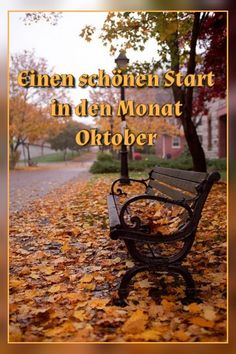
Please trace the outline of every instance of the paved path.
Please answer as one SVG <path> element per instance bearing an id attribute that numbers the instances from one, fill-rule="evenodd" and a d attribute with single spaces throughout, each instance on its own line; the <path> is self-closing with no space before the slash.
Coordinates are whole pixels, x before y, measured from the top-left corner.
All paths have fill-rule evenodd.
<path id="1" fill-rule="evenodd" d="M 81 156 L 77 161 L 70 161 L 61 163 L 41 164 L 37 167 L 29 169 L 16 170 L 10 172 L 10 212 L 16 211 L 27 207 L 28 203 L 36 199 L 45 195 L 54 189 L 74 179 L 79 180 L 87 180 L 90 176 L 89 169 L 96 156 L 95 151 Z"/>

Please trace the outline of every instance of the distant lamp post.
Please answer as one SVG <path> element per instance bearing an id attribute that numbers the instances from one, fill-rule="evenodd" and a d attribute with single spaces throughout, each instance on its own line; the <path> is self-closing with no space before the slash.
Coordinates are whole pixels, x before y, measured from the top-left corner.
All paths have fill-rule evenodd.
<path id="1" fill-rule="evenodd" d="M 129 184 L 128 165 L 128 155 L 127 146 L 124 144 L 122 144 L 120 153 L 121 155 L 121 164 L 120 179 L 120 183 L 123 184 Z M 121 50 L 119 55 L 115 60 L 116 65 L 117 64 L 118 68 L 122 70 L 122 72 L 125 70 L 126 66 L 129 62 L 129 60 L 126 56 L 125 51 Z M 123 136 L 124 134 L 124 130 L 126 127 L 126 121 L 125 116 L 123 113 L 121 116 L 121 132 Z M 122 85 L 121 88 L 121 100 L 124 101 L 125 99 L 125 89 Z"/>

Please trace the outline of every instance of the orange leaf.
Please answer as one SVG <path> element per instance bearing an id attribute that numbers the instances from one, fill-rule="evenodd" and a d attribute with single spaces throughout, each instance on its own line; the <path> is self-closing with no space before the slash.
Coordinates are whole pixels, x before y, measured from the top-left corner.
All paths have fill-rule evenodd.
<path id="1" fill-rule="evenodd" d="M 133 313 L 129 319 L 125 322 L 121 329 L 123 332 L 135 334 L 142 332 L 145 330 L 145 327 L 148 320 L 148 316 L 141 310 L 137 310 L 137 311 Z"/>
<path id="2" fill-rule="evenodd" d="M 187 307 L 188 311 L 191 313 L 199 313 L 201 310 L 198 304 L 196 303 L 192 303 L 188 306 Z"/>
<path id="3" fill-rule="evenodd" d="M 215 323 L 211 321 L 209 321 L 201 317 L 196 317 L 192 319 L 191 320 L 192 323 L 201 327 L 212 328 L 214 327 Z"/>
<path id="4" fill-rule="evenodd" d="M 188 341 L 189 337 L 188 333 L 186 333 L 186 332 L 182 330 L 178 330 L 174 335 L 175 335 L 176 339 L 182 342 L 184 342 Z"/>

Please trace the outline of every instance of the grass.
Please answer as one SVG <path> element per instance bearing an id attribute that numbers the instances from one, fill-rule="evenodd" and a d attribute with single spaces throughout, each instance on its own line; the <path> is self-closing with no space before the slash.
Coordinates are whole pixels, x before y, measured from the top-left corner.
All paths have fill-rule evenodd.
<path id="1" fill-rule="evenodd" d="M 58 152 L 42 156 L 32 158 L 32 161 L 38 163 L 46 163 L 63 162 L 64 160 L 64 153 L 60 151 L 61 152 Z M 81 155 L 81 151 L 80 153 L 76 152 L 72 153 L 73 152 L 68 152 L 66 155 L 66 161 L 68 161 L 73 159 L 76 157 Z"/>

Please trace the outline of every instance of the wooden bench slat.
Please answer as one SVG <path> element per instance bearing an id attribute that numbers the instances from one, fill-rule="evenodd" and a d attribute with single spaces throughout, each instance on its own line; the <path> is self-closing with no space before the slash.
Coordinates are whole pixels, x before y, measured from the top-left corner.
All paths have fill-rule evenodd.
<path id="1" fill-rule="evenodd" d="M 197 193 L 196 187 L 200 184 L 195 182 L 185 180 L 170 176 L 161 174 L 156 172 L 153 172 L 151 176 L 151 178 L 160 182 L 163 182 L 167 184 L 186 191 L 197 194 L 195 193 Z"/>
<path id="2" fill-rule="evenodd" d="M 120 225 L 120 221 L 119 217 L 118 206 L 117 208 L 118 199 L 117 197 L 112 195 L 108 195 L 107 197 L 107 201 L 109 214 L 109 220 L 110 228 L 114 228 Z"/>
<path id="3" fill-rule="evenodd" d="M 153 171 L 161 174 L 170 176 L 189 181 L 201 183 L 204 179 L 206 179 L 208 174 L 203 172 L 188 171 L 184 170 L 177 169 L 167 168 L 156 166 L 155 167 L 153 170 Z"/>
<path id="4" fill-rule="evenodd" d="M 153 194 L 153 190 L 152 189 L 155 189 L 160 192 L 170 197 L 175 200 L 184 200 L 182 199 L 189 200 L 190 200 L 194 197 L 183 193 L 159 182 L 155 180 L 151 180 L 149 183 L 149 187 L 147 191 L 147 194 L 151 193 L 152 194 Z M 150 187 L 152 187 L 152 188 L 150 192 Z"/>

